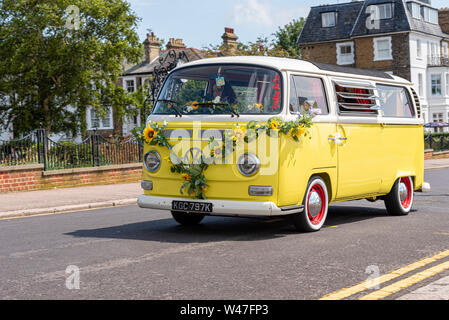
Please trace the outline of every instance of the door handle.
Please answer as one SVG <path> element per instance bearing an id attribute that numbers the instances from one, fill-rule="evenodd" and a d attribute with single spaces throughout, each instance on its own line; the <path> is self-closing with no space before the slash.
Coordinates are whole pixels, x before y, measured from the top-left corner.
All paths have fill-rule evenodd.
<path id="1" fill-rule="evenodd" d="M 329 137 L 328 140 L 331 141 L 332 141 L 337 144 L 342 144 L 344 140 L 345 141 L 349 140 L 345 137 L 342 137 L 338 135 L 337 135 L 333 137 Z"/>

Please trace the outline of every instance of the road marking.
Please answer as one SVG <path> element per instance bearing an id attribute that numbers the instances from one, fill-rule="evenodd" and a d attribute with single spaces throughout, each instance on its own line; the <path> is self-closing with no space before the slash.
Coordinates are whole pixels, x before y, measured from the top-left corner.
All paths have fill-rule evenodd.
<path id="1" fill-rule="evenodd" d="M 420 288 L 410 293 L 403 295 L 395 300 L 449 300 L 449 276 L 447 276 L 435 281 L 428 285 Z"/>
<path id="2" fill-rule="evenodd" d="M 390 285 L 359 298 L 359 300 L 378 300 L 384 298 L 401 290 L 411 286 L 417 283 L 435 275 L 449 269 L 449 261 L 445 262 L 430 268 L 417 273 L 412 276 L 396 282 Z"/>
<path id="3" fill-rule="evenodd" d="M 370 283 L 373 283 L 373 285 L 379 285 L 382 283 L 387 282 L 400 276 L 429 264 L 438 260 L 449 256 L 449 250 L 446 250 L 435 255 L 431 257 L 423 259 L 409 265 L 400 268 L 389 273 L 376 278 L 370 279 Z M 364 281 L 352 287 L 342 289 L 326 295 L 318 300 L 340 300 L 371 288 L 367 286 L 367 282 Z"/>
<path id="4" fill-rule="evenodd" d="M 434 232 L 434 234 L 439 235 L 449 235 L 449 233 L 443 232 Z"/>

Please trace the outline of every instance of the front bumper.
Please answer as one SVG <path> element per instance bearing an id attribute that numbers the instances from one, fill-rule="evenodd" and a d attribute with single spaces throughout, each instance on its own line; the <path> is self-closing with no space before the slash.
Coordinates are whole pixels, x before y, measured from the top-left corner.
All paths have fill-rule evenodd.
<path id="1" fill-rule="evenodd" d="M 270 201 L 259 202 L 255 201 L 240 201 L 218 200 L 195 200 L 180 198 L 155 197 L 151 196 L 141 195 L 138 199 L 138 203 L 139 207 L 160 210 L 172 210 L 172 200 L 203 202 L 212 203 L 213 207 L 213 211 L 210 215 L 244 216 L 279 216 L 297 213 L 303 211 L 303 206 L 297 206 L 279 207 Z"/>

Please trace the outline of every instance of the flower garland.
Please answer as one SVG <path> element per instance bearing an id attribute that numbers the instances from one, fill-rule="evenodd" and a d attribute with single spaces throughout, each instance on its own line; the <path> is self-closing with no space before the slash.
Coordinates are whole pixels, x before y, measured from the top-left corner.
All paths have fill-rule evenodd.
<path id="1" fill-rule="evenodd" d="M 233 153 L 237 145 L 244 143 L 248 143 L 256 139 L 262 134 L 266 134 L 270 136 L 276 132 L 277 136 L 283 134 L 292 138 L 299 143 L 301 135 L 307 136 L 307 128 L 311 128 L 313 115 L 306 112 L 294 121 L 284 121 L 279 117 L 274 117 L 265 122 L 251 120 L 245 127 L 235 123 L 232 129 L 226 130 L 221 144 L 212 137 L 208 143 L 209 150 L 211 150 L 211 156 L 208 158 L 202 155 L 198 164 L 189 164 L 183 163 L 181 159 L 173 153 L 164 159 L 171 164 L 170 172 L 180 174 L 183 179 L 183 183 L 180 189 L 181 196 L 184 192 L 198 199 L 206 199 L 206 192 L 209 186 L 204 173 L 211 164 L 219 162 L 229 154 Z M 164 134 L 164 130 L 168 124 L 165 120 L 162 124 L 150 121 L 143 131 L 137 132 L 137 138 L 151 145 L 155 145 L 168 148 L 170 152 L 173 147 L 167 138 Z"/>

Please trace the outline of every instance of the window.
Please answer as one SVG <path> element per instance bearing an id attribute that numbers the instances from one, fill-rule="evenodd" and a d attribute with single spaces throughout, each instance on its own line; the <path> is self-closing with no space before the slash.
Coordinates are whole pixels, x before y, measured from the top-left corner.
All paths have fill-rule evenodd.
<path id="1" fill-rule="evenodd" d="M 430 9 L 430 17 L 429 22 L 433 24 L 438 24 L 438 11 L 433 9 Z"/>
<path id="2" fill-rule="evenodd" d="M 346 42 L 344 43 L 337 43 L 337 64 L 342 65 L 352 64 L 355 62 L 354 59 L 354 43 L 352 42 Z"/>
<path id="3" fill-rule="evenodd" d="M 420 96 L 422 97 L 424 95 L 423 82 L 423 75 L 424 74 L 420 73 L 418 75 L 418 91 Z"/>
<path id="4" fill-rule="evenodd" d="M 435 113 L 432 115 L 433 121 L 434 122 L 443 122 L 443 113 Z M 443 128 L 441 127 L 437 128 L 434 128 L 435 132 L 443 132 Z"/>
<path id="5" fill-rule="evenodd" d="M 441 96 L 441 75 L 431 75 L 431 91 L 432 95 L 437 96 Z"/>
<path id="6" fill-rule="evenodd" d="M 387 3 L 385 4 L 377 5 L 377 7 L 379 14 L 379 18 L 380 20 L 387 19 L 392 19 L 393 9 L 392 3 Z M 376 11 L 377 13 L 377 10 Z"/>
<path id="7" fill-rule="evenodd" d="M 126 90 L 131 93 L 134 92 L 135 92 L 135 84 L 134 80 L 127 80 L 126 83 Z"/>
<path id="8" fill-rule="evenodd" d="M 321 14 L 322 22 L 322 27 L 332 27 L 336 26 L 337 16 L 337 12 L 327 12 Z"/>
<path id="9" fill-rule="evenodd" d="M 446 75 L 446 96 L 449 96 L 449 73 L 447 74 Z"/>
<path id="10" fill-rule="evenodd" d="M 383 38 L 375 38 L 374 41 L 374 61 L 391 60 L 392 60 L 391 43 L 391 37 L 387 37 Z"/>
<path id="11" fill-rule="evenodd" d="M 94 109 L 90 108 L 89 111 L 88 126 L 88 130 L 99 129 L 113 129 L 112 109 L 108 107 L 105 111 L 106 113 L 104 117 L 100 117 L 100 116 Z"/>
<path id="12" fill-rule="evenodd" d="M 328 106 L 323 82 L 321 79 L 301 76 L 292 76 L 291 79 L 289 108 L 291 113 L 302 113 L 306 109 L 311 108 L 314 114 L 328 114 Z"/>
<path id="13" fill-rule="evenodd" d="M 433 57 L 437 56 L 438 48 L 436 43 L 431 43 L 431 54 Z"/>
<path id="14" fill-rule="evenodd" d="M 383 111 L 383 116 L 388 117 L 405 117 L 409 118 L 414 117 L 415 113 L 409 94 L 404 87 L 399 87 L 387 85 L 377 85 L 379 96 L 380 106 Z"/>
<path id="15" fill-rule="evenodd" d="M 409 7 L 412 14 L 412 17 L 415 19 L 421 19 L 421 6 L 419 4 L 415 3 L 409 3 L 410 7 Z"/>
<path id="16" fill-rule="evenodd" d="M 234 114 L 271 115 L 278 114 L 282 111 L 283 103 L 282 99 L 283 87 L 282 74 L 272 69 L 247 65 L 219 64 L 212 64 L 199 66 L 185 67 L 171 73 L 167 78 L 161 91 L 159 100 L 155 105 L 153 114 L 178 114 L 201 115 L 207 114 L 224 115 Z"/>
<path id="17" fill-rule="evenodd" d="M 443 113 L 434 113 L 433 116 L 433 122 L 443 122 Z"/>
<path id="18" fill-rule="evenodd" d="M 422 6 L 422 14 L 424 21 L 434 24 L 438 24 L 438 11 L 429 7 Z"/>
<path id="19" fill-rule="evenodd" d="M 447 59 L 449 56 L 449 48 L 448 43 L 444 42 L 442 45 L 443 57 L 445 57 Z"/>
<path id="20" fill-rule="evenodd" d="M 417 51 L 417 58 L 421 58 L 422 56 L 422 45 L 420 40 L 419 39 L 416 41 Z"/>
<path id="21" fill-rule="evenodd" d="M 343 115 L 378 115 L 377 108 L 376 109 L 377 104 L 375 99 L 374 90 L 376 88 L 369 83 L 349 83 L 341 81 L 335 81 L 335 88 L 339 109 L 339 113 Z"/>

